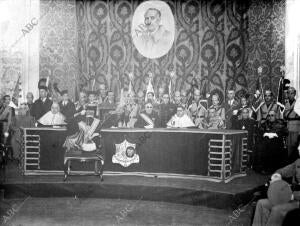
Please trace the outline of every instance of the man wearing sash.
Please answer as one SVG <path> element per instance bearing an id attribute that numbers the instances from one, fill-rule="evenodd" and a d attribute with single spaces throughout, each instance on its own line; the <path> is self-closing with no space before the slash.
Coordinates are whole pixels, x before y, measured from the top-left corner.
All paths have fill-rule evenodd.
<path id="1" fill-rule="evenodd" d="M 285 109 L 283 115 L 285 120 L 287 120 L 287 124 L 288 130 L 289 131 L 287 145 L 288 143 L 288 155 L 289 157 L 296 151 L 298 138 L 300 129 L 300 116 L 294 111 L 294 107 L 296 102 L 295 95 L 296 97 L 296 92 L 295 88 L 291 87 L 289 87 L 288 92 L 288 99 L 286 99 L 285 104 Z"/>
<path id="2" fill-rule="evenodd" d="M 281 118 L 280 115 L 280 106 L 275 103 L 273 99 L 273 95 L 272 91 L 266 89 L 264 97 L 266 99 L 260 105 L 257 112 L 257 121 L 258 121 L 260 125 L 265 122 L 270 111 L 272 111 L 276 112 L 276 117 L 277 119 Z"/>
<path id="3" fill-rule="evenodd" d="M 134 127 L 139 128 L 146 128 L 150 129 L 151 128 L 160 127 L 160 120 L 158 114 L 158 113 L 153 110 L 153 103 L 151 102 L 147 102 L 145 105 L 145 110 L 141 112 L 138 116 L 137 120 Z"/>

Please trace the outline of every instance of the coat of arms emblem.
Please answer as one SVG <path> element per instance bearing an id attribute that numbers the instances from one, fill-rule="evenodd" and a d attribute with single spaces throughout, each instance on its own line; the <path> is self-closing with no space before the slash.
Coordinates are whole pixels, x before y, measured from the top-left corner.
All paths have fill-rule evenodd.
<path id="1" fill-rule="evenodd" d="M 139 163 L 139 156 L 140 155 L 136 154 L 136 144 L 131 143 L 129 142 L 125 139 L 122 143 L 118 144 L 115 144 L 116 148 L 116 152 L 115 153 L 112 157 L 112 162 L 115 163 L 122 165 L 123 167 L 127 167 L 134 163 Z"/>

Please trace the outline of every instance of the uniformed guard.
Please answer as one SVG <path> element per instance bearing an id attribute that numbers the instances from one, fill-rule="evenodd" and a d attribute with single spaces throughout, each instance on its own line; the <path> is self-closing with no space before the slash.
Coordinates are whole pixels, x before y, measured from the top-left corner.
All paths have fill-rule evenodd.
<path id="1" fill-rule="evenodd" d="M 266 90 L 265 93 L 264 97 L 264 101 L 259 105 L 257 113 L 257 121 L 261 124 L 265 122 L 270 111 L 272 111 L 276 112 L 277 115 L 276 116 L 277 119 L 281 118 L 280 111 L 280 106 L 275 102 L 273 98 L 273 94 L 271 90 Z"/>
<path id="2" fill-rule="evenodd" d="M 295 88 L 291 87 L 289 87 L 288 92 L 288 99 L 286 99 L 285 104 L 285 109 L 283 115 L 284 115 L 284 119 L 287 120 L 287 124 L 288 130 L 289 132 L 287 141 L 288 151 L 288 156 L 290 157 L 293 153 L 297 151 L 297 142 L 299 134 L 300 128 L 300 116 L 294 111 L 294 107 L 296 102 L 295 95 L 296 97 L 296 92 Z"/>

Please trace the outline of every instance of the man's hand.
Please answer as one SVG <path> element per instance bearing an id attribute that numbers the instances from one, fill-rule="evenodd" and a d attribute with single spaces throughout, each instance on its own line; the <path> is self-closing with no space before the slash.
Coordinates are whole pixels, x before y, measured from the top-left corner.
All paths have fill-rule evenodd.
<path id="1" fill-rule="evenodd" d="M 282 176 L 278 173 L 274 173 L 271 177 L 271 179 L 270 183 L 272 183 L 276 181 L 282 180 Z"/>
<path id="2" fill-rule="evenodd" d="M 82 110 L 80 113 L 81 115 L 85 115 L 86 114 L 86 110 Z"/>
<path id="3" fill-rule="evenodd" d="M 151 129 L 155 127 L 152 125 L 146 125 L 148 126 L 144 126 L 144 128 L 149 129 Z"/>

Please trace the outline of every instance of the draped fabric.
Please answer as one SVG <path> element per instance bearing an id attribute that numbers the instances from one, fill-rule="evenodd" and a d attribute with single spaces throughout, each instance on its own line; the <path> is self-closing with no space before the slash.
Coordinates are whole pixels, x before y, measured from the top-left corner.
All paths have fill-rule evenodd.
<path id="1" fill-rule="evenodd" d="M 300 72 L 300 31 L 299 26 L 296 25 L 295 21 L 299 21 L 300 17 L 299 11 L 300 9 L 300 1 L 294 0 L 287 0 L 286 5 L 286 38 L 285 43 L 286 59 L 286 77 L 291 81 L 291 85 L 295 87 L 298 94 L 300 91 L 300 80 L 299 76 Z"/>
<path id="2" fill-rule="evenodd" d="M 234 88 L 240 93 L 249 90 L 253 92 L 258 75 L 257 70 L 258 66 L 263 66 L 262 80 L 265 88 L 271 88 L 276 94 L 278 81 L 280 74 L 279 68 L 284 64 L 285 0 L 251 0 L 247 1 L 233 0 L 170 0 L 166 1 L 170 7 L 174 16 L 176 28 L 174 44 L 168 54 L 158 59 L 148 59 L 139 54 L 132 41 L 131 34 L 131 24 L 134 11 L 142 1 L 131 0 L 63 1 L 41 1 L 41 12 L 49 12 L 42 24 L 41 42 L 43 42 L 41 50 L 40 77 L 50 75 L 51 79 L 59 83 L 62 88 L 68 88 L 73 96 L 76 90 L 82 88 L 98 90 L 100 83 L 105 83 L 108 88 L 119 94 L 121 84 L 128 87 L 129 79 L 126 73 L 134 72 L 133 86 L 135 91 L 144 90 L 147 84 L 146 74 L 150 71 L 154 74 L 153 83 L 155 91 L 168 85 L 170 77 L 168 71 L 177 71 L 173 83 L 173 89 L 186 89 L 188 76 L 190 72 L 194 74 L 201 89 L 218 92 L 223 100 L 226 88 Z"/>
<path id="3" fill-rule="evenodd" d="M 0 92 L 13 96 L 21 102 L 25 100 L 25 96 L 28 91 L 33 92 L 36 97 L 37 92 L 37 84 L 39 77 L 38 68 L 39 70 L 39 33 L 40 13 L 39 15 L 40 7 L 39 1 L 35 0 L 15 0 L 5 1 L 0 1 L 0 56 Z"/>

